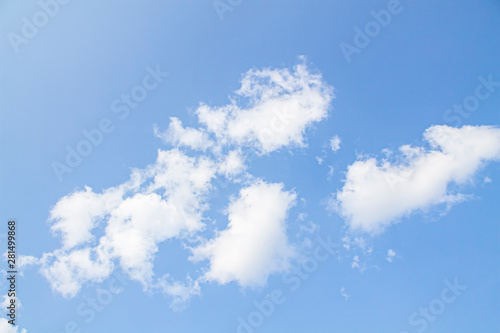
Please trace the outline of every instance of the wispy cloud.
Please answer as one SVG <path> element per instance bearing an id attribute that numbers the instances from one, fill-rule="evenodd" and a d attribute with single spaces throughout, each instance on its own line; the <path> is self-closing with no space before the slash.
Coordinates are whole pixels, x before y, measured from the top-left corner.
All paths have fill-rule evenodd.
<path id="1" fill-rule="evenodd" d="M 392 249 L 388 249 L 386 260 L 391 263 L 392 263 L 395 256 L 396 256 L 396 252 Z"/>

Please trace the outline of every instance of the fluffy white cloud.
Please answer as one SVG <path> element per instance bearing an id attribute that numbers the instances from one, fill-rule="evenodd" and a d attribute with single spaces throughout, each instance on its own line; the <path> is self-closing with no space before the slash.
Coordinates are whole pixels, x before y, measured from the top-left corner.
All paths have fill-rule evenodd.
<path id="1" fill-rule="evenodd" d="M 294 248 L 288 244 L 286 232 L 286 219 L 288 210 L 295 203 L 296 195 L 283 190 L 283 184 L 270 184 L 260 181 L 241 190 L 238 197 L 228 206 L 228 227 L 211 240 L 194 249 L 191 259 L 195 261 L 206 259 L 210 260 L 210 269 L 206 272 L 205 279 L 224 284 L 236 280 L 240 286 L 261 286 L 265 284 L 270 274 L 282 272 L 289 268 L 290 262 L 294 255 Z"/>
<path id="2" fill-rule="evenodd" d="M 46 253 L 38 260 L 30 258 L 30 263 L 39 264 L 41 273 L 47 278 L 54 290 L 69 298 L 75 296 L 84 284 L 103 281 L 116 269 L 122 270 L 132 279 L 140 282 L 148 290 L 159 290 L 173 297 L 176 309 L 182 307 L 190 296 L 200 294 L 200 282 L 212 280 L 221 283 L 236 281 L 243 286 L 263 285 L 269 274 L 285 270 L 294 254 L 294 248 L 288 244 L 285 221 L 288 210 L 294 203 L 296 195 L 283 190 L 283 185 L 256 181 L 246 172 L 249 147 L 254 147 L 256 155 L 266 154 L 285 147 L 305 146 L 304 132 L 311 126 L 327 117 L 334 91 L 323 80 L 320 74 L 311 73 L 305 64 L 299 64 L 292 69 L 252 69 L 243 75 L 240 87 L 230 99 L 229 104 L 217 108 L 202 104 L 196 109 L 199 124 L 198 128 L 184 127 L 179 118 L 171 118 L 168 128 L 163 132 L 154 127 L 155 135 L 175 148 L 167 151 L 158 150 L 157 162 L 142 170 L 134 169 L 129 180 L 120 185 L 99 191 L 86 187 L 61 198 L 51 210 L 49 220 L 52 232 L 61 238 L 62 248 Z M 181 282 L 155 277 L 153 263 L 160 244 L 166 240 L 176 238 L 191 241 L 200 237 L 199 233 L 205 229 L 204 214 L 208 208 L 207 200 L 214 178 L 222 176 L 235 183 L 254 183 L 240 192 L 240 197 L 228 206 L 229 227 L 193 251 L 193 259 L 208 259 L 210 266 L 202 278 Z M 198 157 L 189 157 L 179 149 L 197 150 Z"/>
<path id="3" fill-rule="evenodd" d="M 51 230 L 56 234 L 60 233 L 62 237 L 63 248 L 69 249 L 92 240 L 93 236 L 91 232 L 111 209 L 115 207 L 121 200 L 123 193 L 119 189 L 113 188 L 101 194 L 94 193 L 90 187 L 85 187 L 84 191 L 77 191 L 60 199 L 52 209 L 50 213 L 49 222 L 52 222 Z"/>
<path id="4" fill-rule="evenodd" d="M 240 151 L 236 150 L 231 150 L 223 159 L 219 166 L 218 172 L 222 174 L 227 178 L 231 179 L 245 171 L 246 167 L 244 158 Z"/>
<path id="5" fill-rule="evenodd" d="M 388 225 L 415 211 L 426 209 L 433 205 L 444 203 L 450 205 L 464 200 L 467 196 L 452 193 L 449 187 L 450 183 L 463 184 L 471 181 L 475 173 L 486 162 L 500 159 L 500 129 L 488 126 L 466 126 L 459 128 L 444 126 L 432 126 L 425 131 L 424 138 L 430 145 L 430 150 L 422 147 L 401 146 L 399 160 L 392 163 L 387 160 L 379 162 L 374 158 L 360 159 L 348 167 L 344 186 L 330 202 L 331 206 L 343 216 L 352 229 L 358 229 L 368 232 L 378 232 Z"/>
<path id="6" fill-rule="evenodd" d="M 25 329 L 19 329 L 18 326 L 12 326 L 8 321 L 6 318 L 0 318 L 0 332 L 3 333 L 25 333 L 28 331 Z"/>
<path id="7" fill-rule="evenodd" d="M 67 298 L 74 297 L 81 287 L 81 284 L 88 281 L 95 282 L 101 282 L 109 276 L 113 269 L 113 264 L 108 256 L 104 255 L 99 251 L 88 248 L 67 252 L 63 250 L 57 250 L 52 253 L 45 253 L 40 260 L 42 265 L 41 272 L 51 284 L 52 288 L 62 294 L 62 296 Z"/>
<path id="8" fill-rule="evenodd" d="M 117 260 L 119 265 L 131 278 L 140 282 L 146 287 L 151 287 L 153 275 L 153 261 L 160 243 L 171 238 L 183 238 L 203 229 L 203 212 L 208 208 L 205 202 L 206 195 L 211 187 L 210 182 L 217 172 L 217 166 L 209 159 L 202 157 L 195 158 L 187 156 L 177 149 L 167 151 L 158 151 L 157 162 L 143 170 L 134 170 L 129 181 L 119 186 L 96 193 L 87 187 L 82 191 L 78 191 L 62 198 L 51 212 L 52 230 L 61 232 L 63 248 L 43 255 L 40 261 L 42 274 L 50 281 L 52 288 L 66 297 L 74 297 L 85 282 L 100 282 L 111 274 Z M 96 240 L 92 234 L 99 221 L 103 226 L 103 235 Z"/>
<path id="9" fill-rule="evenodd" d="M 171 122 L 166 132 L 157 134 L 168 142 L 175 145 L 201 149 L 205 149 L 213 145 L 205 134 L 209 133 L 215 138 L 217 149 L 224 145 L 253 146 L 261 153 L 268 153 L 290 145 L 305 146 L 304 133 L 307 127 L 326 118 L 333 94 L 332 89 L 323 80 L 320 74 L 311 74 L 305 64 L 299 64 L 291 71 L 287 69 L 251 69 L 242 77 L 240 90 L 236 91 L 231 104 L 218 107 L 211 107 L 205 104 L 201 104 L 196 111 L 202 129 L 183 128 L 179 120 L 171 117 Z"/>

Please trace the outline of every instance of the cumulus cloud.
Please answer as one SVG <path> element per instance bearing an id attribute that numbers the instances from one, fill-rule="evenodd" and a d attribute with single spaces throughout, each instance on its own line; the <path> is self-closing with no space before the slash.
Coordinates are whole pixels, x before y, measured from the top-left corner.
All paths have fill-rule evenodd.
<path id="1" fill-rule="evenodd" d="M 6 318 L 0 318 L 0 332 L 5 333 L 25 333 L 28 331 L 25 329 L 19 329 L 18 326 L 12 326 L 8 321 Z"/>
<path id="2" fill-rule="evenodd" d="M 432 126 L 426 130 L 423 137 L 429 144 L 430 148 L 406 146 L 399 147 L 400 154 L 394 163 L 384 159 L 380 162 L 373 158 L 363 158 L 348 166 L 344 187 L 330 200 L 330 206 L 342 216 L 353 230 L 361 230 L 367 232 L 380 232 L 385 227 L 400 220 L 404 216 L 420 210 L 424 210 L 434 205 L 441 204 L 451 205 L 464 200 L 468 197 L 459 193 L 453 193 L 450 189 L 451 184 L 461 185 L 472 181 L 475 174 L 485 163 L 500 159 L 500 129 L 489 126 L 465 126 L 459 129 L 447 126 Z"/>
<path id="3" fill-rule="evenodd" d="M 129 181 L 119 186 L 96 193 L 89 187 L 63 197 L 55 206 L 51 213 L 52 230 L 59 231 L 62 239 L 63 247 L 53 252 L 44 254 L 40 260 L 42 273 L 51 284 L 52 288 L 66 297 L 74 297 L 84 282 L 99 282 L 110 276 L 116 262 L 131 278 L 140 282 L 146 287 L 152 283 L 153 273 L 153 261 L 160 243 L 171 238 L 181 238 L 203 229 L 203 213 L 208 207 L 205 202 L 205 196 L 211 187 L 210 182 L 217 172 L 217 168 L 211 160 L 203 157 L 189 157 L 177 149 L 166 151 L 159 150 L 157 162 L 143 170 L 134 170 Z M 103 235 L 91 242 L 94 237 L 91 232 L 100 222 L 103 226 Z"/>
<path id="4" fill-rule="evenodd" d="M 294 248 L 288 243 L 285 220 L 289 209 L 295 202 L 296 194 L 283 190 L 283 184 L 270 184 L 256 179 L 247 172 L 249 148 L 258 156 L 287 147 L 302 147 L 306 146 L 305 133 L 308 128 L 327 117 L 334 90 L 324 82 L 320 74 L 312 73 L 303 62 L 291 69 L 252 69 L 243 74 L 240 87 L 230 98 L 230 103 L 216 107 L 201 103 L 195 111 L 198 122 L 197 128 L 184 126 L 179 118 L 171 117 L 168 127 L 163 131 L 154 126 L 154 134 L 173 149 L 159 150 L 156 162 L 143 169 L 133 169 L 129 180 L 122 184 L 99 191 L 87 186 L 61 198 L 50 211 L 49 220 L 52 233 L 61 239 L 61 248 L 43 254 L 41 258 L 28 258 L 30 264 L 39 264 L 41 272 L 50 283 L 53 289 L 68 298 L 75 296 L 85 283 L 101 283 L 117 268 L 148 290 L 160 290 L 174 299 L 173 308 L 182 308 L 189 298 L 200 293 L 200 283 L 212 280 L 223 284 L 233 280 L 244 286 L 263 285 L 270 274 L 286 270 L 294 253 Z M 161 243 L 170 239 L 178 239 L 191 242 L 200 239 L 200 233 L 211 225 L 205 223 L 209 194 L 217 177 L 222 176 L 234 183 L 247 184 L 240 192 L 239 197 L 231 202 L 228 209 L 229 227 L 193 249 L 192 261 L 208 260 L 209 266 L 197 280 L 171 281 L 168 274 L 162 278 L 155 277 L 153 263 Z M 190 157 L 184 151 L 195 153 L 198 157 Z"/>
<path id="5" fill-rule="evenodd" d="M 245 171 L 246 167 L 245 163 L 245 159 L 241 152 L 237 150 L 232 150 L 224 157 L 218 167 L 218 172 L 228 178 L 231 179 Z"/>
<path id="6" fill-rule="evenodd" d="M 57 291 L 67 298 L 74 297 L 81 288 L 81 284 L 89 281 L 96 282 L 101 282 L 111 274 L 113 267 L 110 257 L 105 255 L 90 248 L 84 248 L 84 249 L 67 252 L 63 250 L 57 250 L 51 253 L 45 253 L 40 260 L 42 266 L 40 271 L 51 284 L 52 289 Z"/>
<path id="7" fill-rule="evenodd" d="M 333 94 L 332 88 L 325 83 L 320 74 L 314 74 L 310 72 L 305 64 L 298 64 L 292 72 L 288 69 L 251 69 L 242 76 L 240 89 L 236 91 L 229 104 L 217 107 L 212 107 L 202 103 L 195 111 L 202 129 L 183 128 L 178 119 L 172 118 L 168 129 L 163 133 L 157 131 L 158 135 L 171 144 L 188 146 L 192 148 L 205 149 L 213 145 L 211 140 L 206 137 L 207 132 L 217 141 L 216 150 L 225 145 L 248 146 L 254 146 L 259 153 L 265 154 L 287 146 L 305 146 L 304 133 L 307 127 L 326 118 Z"/>
<path id="8" fill-rule="evenodd" d="M 208 280 L 224 284 L 233 281 L 244 287 L 263 286 L 270 274 L 282 272 L 289 268 L 290 262 L 294 255 L 294 248 L 287 242 L 286 227 L 286 219 L 288 210 L 295 203 L 296 195 L 283 190 L 283 184 L 271 184 L 259 181 L 241 190 L 238 198 L 233 201 L 227 209 L 229 223 L 227 229 L 223 230 L 213 239 L 193 249 L 191 260 L 196 261 L 208 259 L 211 266 L 204 276 Z"/>
<path id="9" fill-rule="evenodd" d="M 83 191 L 77 191 L 60 199 L 52 209 L 50 213 L 49 221 L 52 222 L 51 231 L 55 234 L 60 234 L 62 238 L 63 248 L 70 249 L 81 244 L 88 242 L 93 239 L 92 231 L 103 217 L 108 212 L 120 202 L 123 194 L 120 190 L 115 188 L 105 191 L 102 194 L 94 193 L 90 187 L 85 187 Z"/>

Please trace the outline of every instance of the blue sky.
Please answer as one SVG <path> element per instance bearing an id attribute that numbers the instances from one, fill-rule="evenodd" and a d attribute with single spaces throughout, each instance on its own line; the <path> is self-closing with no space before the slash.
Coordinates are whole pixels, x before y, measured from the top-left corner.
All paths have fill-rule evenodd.
<path id="1" fill-rule="evenodd" d="M 13 328 L 0 318 L 0 333 L 23 332 L 332 332 L 499 332 L 500 216 L 498 208 L 500 161 L 500 2 L 492 0 L 478 2 L 454 1 L 263 1 L 259 0 L 100 2 L 42 0 L 0 3 L 0 188 L 0 219 L 5 222 L 14 218 L 18 225 L 18 252 L 24 275 L 18 279 L 19 325 Z M 3 282 L 0 297 L 9 289 Z"/>

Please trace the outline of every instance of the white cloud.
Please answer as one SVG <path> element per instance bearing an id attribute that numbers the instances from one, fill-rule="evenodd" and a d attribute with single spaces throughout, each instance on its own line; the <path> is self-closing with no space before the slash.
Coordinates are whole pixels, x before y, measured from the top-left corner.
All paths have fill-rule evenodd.
<path id="1" fill-rule="evenodd" d="M 204 228 L 203 213 L 208 207 L 205 202 L 206 195 L 211 187 L 210 182 L 217 172 L 217 168 L 212 161 L 203 157 L 195 158 L 189 157 L 176 149 L 166 151 L 159 150 L 157 162 L 143 170 L 134 170 L 129 181 L 119 186 L 105 190 L 101 193 L 95 193 L 88 187 L 62 198 L 52 211 L 51 218 L 54 223 L 52 229 L 61 232 L 63 248 L 43 255 L 41 259 L 41 272 L 51 284 L 52 288 L 66 297 L 74 297 L 85 282 L 101 282 L 112 273 L 116 260 L 123 270 L 133 279 L 142 283 L 145 288 L 152 284 L 153 274 L 153 261 L 160 243 L 168 239 L 188 236 Z M 97 225 L 98 220 L 103 226 L 104 234 L 96 240 L 91 232 Z"/>
<path id="2" fill-rule="evenodd" d="M 69 249 L 92 240 L 93 236 L 91 232 L 98 224 L 106 214 L 120 202 L 122 194 L 118 189 L 112 189 L 100 194 L 94 193 L 90 187 L 85 187 L 84 191 L 77 191 L 60 199 L 52 209 L 50 213 L 49 221 L 53 223 L 51 229 L 55 234 L 60 233 L 62 237 L 63 247 Z"/>
<path id="3" fill-rule="evenodd" d="M 348 167 L 344 186 L 330 202 L 330 207 L 343 216 L 350 227 L 355 230 L 359 229 L 368 232 L 380 232 L 384 227 L 396 222 L 402 217 L 416 211 L 427 209 L 432 206 L 443 203 L 450 205 L 464 200 L 466 196 L 454 193 L 448 188 L 451 183 L 461 185 L 472 181 L 474 175 L 486 162 L 500 159 L 500 129 L 488 126 L 466 126 L 459 128 L 444 126 L 432 126 L 425 131 L 424 138 L 430 145 L 430 150 L 420 147 L 400 146 L 400 161 L 392 163 L 387 160 L 379 162 L 374 158 L 360 159 Z"/>
<path id="4" fill-rule="evenodd" d="M 487 184 L 488 183 L 492 183 L 492 179 L 491 178 L 486 176 L 484 179 L 484 183 Z"/>
<path id="5" fill-rule="evenodd" d="M 392 249 L 388 249 L 388 251 L 387 255 L 386 260 L 392 263 L 395 256 L 396 256 L 396 252 Z"/>
<path id="6" fill-rule="evenodd" d="M 352 245 L 353 249 L 360 248 L 362 251 L 366 253 L 370 253 L 372 252 L 372 248 L 364 237 L 356 237 L 352 238 L 349 236 L 343 236 L 342 241 L 343 245 L 348 251 Z"/>
<path id="7" fill-rule="evenodd" d="M 181 121 L 175 117 L 170 117 L 170 122 L 168 127 L 166 131 L 162 132 L 161 133 L 155 125 L 154 129 L 155 136 L 161 138 L 165 142 L 177 147 L 189 147 L 193 149 L 204 150 L 210 147 L 214 144 L 212 140 L 211 141 L 205 131 L 192 128 L 184 128 Z"/>
<path id="8" fill-rule="evenodd" d="M 352 268 L 358 268 L 358 269 L 360 268 L 359 261 L 359 257 L 357 254 L 355 257 L 354 255 L 353 261 L 351 265 Z"/>
<path id="9" fill-rule="evenodd" d="M 93 282 L 101 282 L 110 275 L 113 269 L 113 264 L 108 256 L 104 255 L 101 252 L 88 248 L 78 250 L 74 250 L 69 253 L 63 250 L 57 250 L 52 253 L 45 253 L 40 260 L 42 265 L 41 272 L 46 279 L 51 283 L 51 287 L 63 296 L 67 298 L 74 297 L 80 289 L 82 283 L 90 281 Z"/>
<path id="10" fill-rule="evenodd" d="M 6 295 L 4 295 L 2 296 L 3 300 L 1 303 L 0 301 L 0 305 L 3 311 L 6 307 L 8 307 L 10 303 L 10 299 L 12 299 Z"/>
<path id="11" fill-rule="evenodd" d="M 334 174 L 335 170 L 334 166 L 330 165 L 328 166 L 329 170 L 327 176 L 327 180 L 331 180 Z"/>
<path id="12" fill-rule="evenodd" d="M 6 295 L 3 295 L 3 301 L 0 302 L 0 306 L 2 310 L 3 311 L 7 312 L 8 310 L 7 308 L 10 306 L 12 298 L 13 299 L 14 299 L 17 310 L 18 309 L 22 308 L 22 306 L 21 302 L 18 297 L 9 297 L 7 293 Z"/>
<path id="13" fill-rule="evenodd" d="M 240 151 L 236 150 L 232 150 L 225 156 L 221 162 L 218 167 L 218 172 L 230 179 L 232 179 L 236 176 L 242 173 L 246 168 L 245 162 L 243 157 Z"/>
<path id="14" fill-rule="evenodd" d="M 242 286 L 263 286 L 270 274 L 282 272 L 289 268 L 290 262 L 294 255 L 294 249 L 288 244 L 286 232 L 286 220 L 288 209 L 295 203 L 296 195 L 292 193 L 284 191 L 282 184 L 270 184 L 259 181 L 241 190 L 238 197 L 229 205 L 228 212 L 229 226 L 213 239 L 193 249 L 193 255 L 191 259 L 196 262 L 207 258 L 210 262 L 210 268 L 206 273 L 205 278 L 210 281 L 216 281 L 222 285 L 235 280 Z"/>
<path id="15" fill-rule="evenodd" d="M 18 254 L 16 259 L 17 269 L 19 275 L 24 277 L 24 273 L 25 269 L 31 266 L 35 266 L 40 264 L 40 263 L 39 259 L 33 256 Z M 7 250 L 4 254 L 4 258 L 6 262 L 8 258 L 8 253 Z"/>
<path id="16" fill-rule="evenodd" d="M 25 267 L 34 265 L 38 264 L 39 260 L 39 259 L 33 256 L 25 255 L 18 255 L 17 266 L 18 269 L 21 269 Z"/>
<path id="17" fill-rule="evenodd" d="M 330 143 L 330 147 L 333 152 L 337 152 L 340 148 L 341 140 L 337 134 L 336 136 L 332 137 L 329 142 Z"/>
<path id="18" fill-rule="evenodd" d="M 0 318 L 0 332 L 3 333 L 25 333 L 28 331 L 25 329 L 19 329 L 18 326 L 12 326 L 8 321 L 6 318 Z"/>
<path id="19" fill-rule="evenodd" d="M 249 146 L 254 148 L 257 156 L 287 147 L 302 147 L 306 146 L 305 131 L 315 123 L 326 118 L 334 90 L 325 83 L 320 74 L 312 74 L 304 63 L 290 69 L 252 69 L 242 75 L 241 86 L 230 99 L 229 104 L 215 108 L 201 103 L 195 112 L 199 123 L 198 128 L 184 127 L 180 119 L 172 117 L 166 130 L 161 131 L 155 126 L 155 135 L 176 148 L 167 151 L 159 150 L 156 162 L 142 170 L 134 169 L 129 180 L 120 185 L 97 192 L 88 186 L 62 197 L 51 210 L 49 220 L 53 234 L 61 238 L 61 248 L 45 254 L 38 260 L 27 257 L 27 264 L 39 264 L 41 272 L 55 290 L 67 298 L 74 297 L 84 284 L 104 281 L 115 269 L 120 269 L 149 290 L 158 289 L 174 298 L 174 308 L 181 308 L 190 296 L 200 294 L 199 283 L 211 280 L 221 283 L 236 281 L 243 286 L 263 285 L 269 275 L 287 269 L 295 249 L 288 244 L 285 219 L 289 208 L 295 204 L 296 194 L 283 190 L 282 184 L 270 184 L 257 180 L 246 172 Z M 195 240 L 206 227 L 204 214 L 209 208 L 207 202 L 213 179 L 222 175 L 234 183 L 254 183 L 240 191 L 240 197 L 230 204 L 228 209 L 229 227 L 194 250 L 192 259 L 208 259 L 209 267 L 200 280 L 180 282 L 155 277 L 153 263 L 161 243 L 170 239 Z M 188 148 L 202 152 L 201 156 L 189 157 L 179 149 Z"/>
<path id="20" fill-rule="evenodd" d="M 174 281 L 172 282 L 168 281 L 168 274 L 158 281 L 156 287 L 161 289 L 162 292 L 172 297 L 173 299 L 170 307 L 175 311 L 180 311 L 186 308 L 191 297 L 196 295 L 200 295 L 201 291 L 200 285 L 198 280 L 194 281 L 188 276 L 186 282 Z"/>
<path id="21" fill-rule="evenodd" d="M 359 255 L 355 255 L 351 264 L 351 268 L 355 268 L 359 270 L 362 274 L 367 268 L 367 266 L 365 262 L 361 262 Z M 371 248 L 366 252 L 369 254 L 372 252 Z"/>
<path id="22" fill-rule="evenodd" d="M 319 226 L 310 220 L 308 220 L 308 214 L 303 212 L 301 212 L 300 214 L 299 212 L 297 219 L 300 223 L 299 231 L 298 235 L 305 234 L 311 235 L 315 233 L 314 232 L 318 230 Z"/>
<path id="23" fill-rule="evenodd" d="M 231 103 L 220 107 L 211 107 L 205 104 L 201 104 L 196 111 L 202 129 L 185 129 L 177 118 L 172 118 L 169 127 L 165 133 L 159 135 L 167 141 L 178 146 L 189 146 L 193 148 L 205 149 L 213 144 L 205 135 L 210 132 L 217 143 L 214 149 L 219 150 L 221 146 L 234 145 L 241 147 L 251 145 L 255 147 L 258 152 L 265 154 L 289 146 L 305 146 L 304 133 L 307 127 L 326 118 L 333 94 L 332 89 L 323 80 L 320 74 L 311 74 L 305 64 L 299 64 L 291 71 L 287 69 L 252 69 L 243 75 L 240 88 L 231 99 Z"/>

